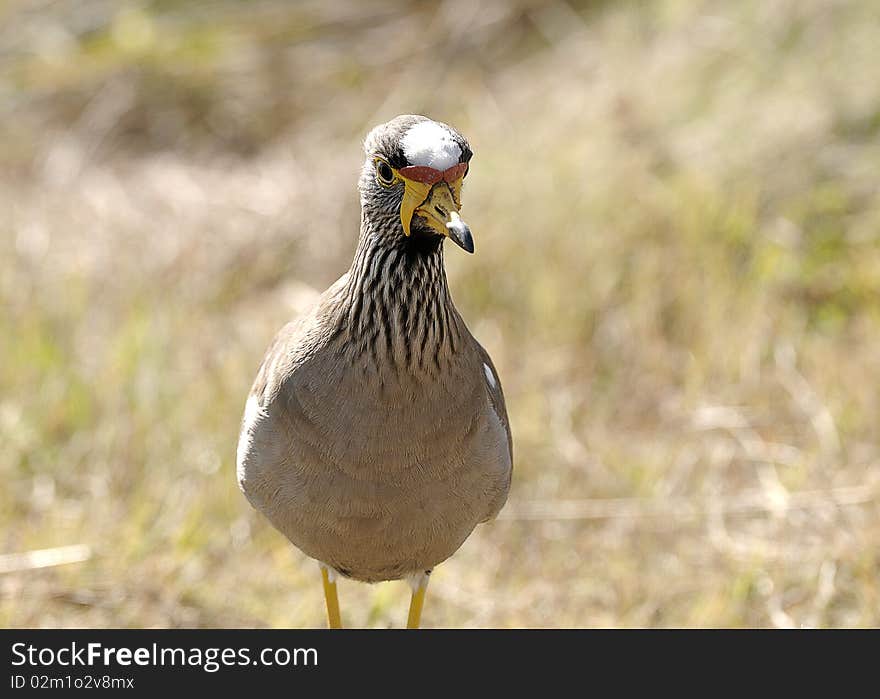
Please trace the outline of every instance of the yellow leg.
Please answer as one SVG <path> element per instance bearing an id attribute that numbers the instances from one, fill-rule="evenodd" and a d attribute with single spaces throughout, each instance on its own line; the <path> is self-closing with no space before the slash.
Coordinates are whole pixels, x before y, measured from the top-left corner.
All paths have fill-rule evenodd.
<path id="1" fill-rule="evenodd" d="M 414 589 L 412 595 L 407 624 L 407 629 L 418 629 L 420 625 L 420 620 L 425 598 L 428 581 L 428 576 L 423 576 Z"/>
<path id="2" fill-rule="evenodd" d="M 336 581 L 331 581 L 327 566 L 321 565 L 322 580 L 327 610 L 329 628 L 334 629 L 340 629 L 342 628 L 337 591 Z"/>

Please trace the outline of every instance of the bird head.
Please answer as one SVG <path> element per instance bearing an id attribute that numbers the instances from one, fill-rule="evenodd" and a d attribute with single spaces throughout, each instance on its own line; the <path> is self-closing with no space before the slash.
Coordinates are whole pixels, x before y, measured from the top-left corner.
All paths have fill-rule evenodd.
<path id="1" fill-rule="evenodd" d="M 472 153 L 467 142 L 460 133 L 448 125 L 418 115 L 402 115 L 374 128 L 365 139 L 366 158 L 359 183 L 363 215 L 387 235 L 397 235 L 415 239 L 436 239 L 449 238 L 467 252 L 473 253 L 474 247 L 470 229 L 460 216 L 462 181 L 467 173 Z"/>

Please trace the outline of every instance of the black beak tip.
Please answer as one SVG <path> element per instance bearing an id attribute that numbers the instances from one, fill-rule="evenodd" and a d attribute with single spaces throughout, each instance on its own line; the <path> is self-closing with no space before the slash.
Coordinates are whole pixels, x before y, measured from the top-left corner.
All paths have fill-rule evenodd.
<path id="1" fill-rule="evenodd" d="M 462 249 L 469 253 L 474 254 L 474 242 L 469 227 L 463 224 L 463 226 L 450 227 L 450 233 L 449 237 Z"/>

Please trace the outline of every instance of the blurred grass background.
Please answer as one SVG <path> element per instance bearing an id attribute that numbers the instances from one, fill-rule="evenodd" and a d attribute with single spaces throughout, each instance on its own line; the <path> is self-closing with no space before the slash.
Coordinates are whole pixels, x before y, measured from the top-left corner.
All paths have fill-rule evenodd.
<path id="1" fill-rule="evenodd" d="M 870 0 L 586 2 L 232 2 L 4 1 L 0 7 L 0 624 L 11 626 L 324 626 L 318 570 L 250 509 L 234 483 L 235 443 L 246 393 L 272 333 L 347 269 L 357 238 L 360 141 L 371 126 L 401 113 L 422 113 L 453 124 L 468 136 L 475 152 L 462 210 L 475 232 L 476 256 L 446 252 L 456 304 L 499 365 L 514 428 L 516 465 L 512 497 L 498 522 L 483 527 L 434 575 L 424 621 L 431 626 L 880 626 L 880 147 L 880 5 Z M 404 582 L 370 586 L 343 581 L 340 592 L 345 622 L 357 626 L 402 626 L 409 594 Z"/>

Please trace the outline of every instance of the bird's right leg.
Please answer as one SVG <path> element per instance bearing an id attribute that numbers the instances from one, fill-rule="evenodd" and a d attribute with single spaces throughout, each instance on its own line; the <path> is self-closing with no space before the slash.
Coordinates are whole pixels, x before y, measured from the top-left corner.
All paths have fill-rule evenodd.
<path id="1" fill-rule="evenodd" d="M 332 629 L 340 629 L 342 628 L 337 591 L 336 580 L 336 571 L 322 563 L 318 563 L 321 569 L 324 593 L 326 603 L 328 620 L 328 627 Z"/>

